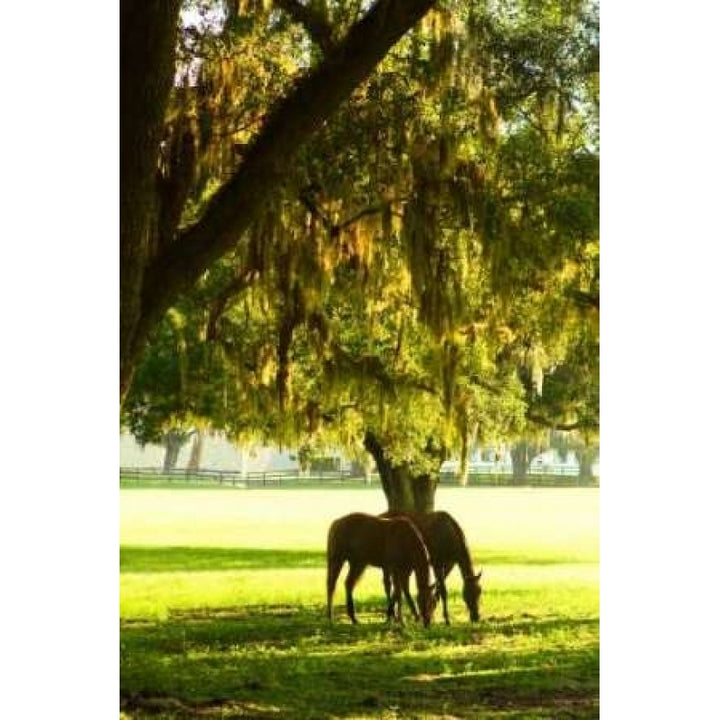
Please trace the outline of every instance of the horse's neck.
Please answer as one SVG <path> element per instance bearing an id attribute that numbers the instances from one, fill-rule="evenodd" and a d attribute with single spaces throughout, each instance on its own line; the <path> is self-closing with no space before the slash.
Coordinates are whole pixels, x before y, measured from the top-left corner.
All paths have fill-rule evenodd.
<path id="1" fill-rule="evenodd" d="M 464 578 L 470 577 L 474 575 L 474 570 L 469 550 L 463 531 L 455 521 L 451 518 L 450 518 L 456 538 L 458 550 L 458 557 L 457 559 L 460 570 Z"/>
<path id="2" fill-rule="evenodd" d="M 465 579 L 474 575 L 474 570 L 469 551 L 466 544 L 463 541 L 460 557 L 458 563 L 462 574 Z"/>
<path id="3" fill-rule="evenodd" d="M 416 577 L 416 582 L 418 587 L 418 591 L 429 586 L 430 582 L 429 569 L 429 561 L 427 557 L 425 557 L 423 553 L 418 552 L 418 557 L 414 569 Z"/>

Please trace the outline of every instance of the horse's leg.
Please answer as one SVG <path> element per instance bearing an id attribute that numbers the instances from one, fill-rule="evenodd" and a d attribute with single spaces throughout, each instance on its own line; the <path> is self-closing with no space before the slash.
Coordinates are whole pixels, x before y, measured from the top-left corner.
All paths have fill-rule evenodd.
<path id="1" fill-rule="evenodd" d="M 403 626 L 402 609 L 402 591 L 403 583 L 400 572 L 394 569 L 393 574 L 393 600 L 397 607 L 397 619 L 399 624 Z"/>
<path id="2" fill-rule="evenodd" d="M 344 561 L 336 558 L 332 558 L 328 557 L 327 566 L 327 615 L 329 620 L 332 621 L 333 617 L 333 610 L 332 601 L 337 580 Z"/>
<path id="3" fill-rule="evenodd" d="M 437 583 L 437 592 L 442 601 L 443 610 L 443 614 L 446 625 L 449 625 L 450 623 L 447 605 L 447 590 L 445 582 L 445 579 L 448 573 L 446 569 L 442 566 L 438 569 L 436 569 Z"/>
<path id="4" fill-rule="evenodd" d="M 347 576 L 345 580 L 346 596 L 346 604 L 347 612 L 354 625 L 358 622 L 355 616 L 354 602 L 352 596 L 352 590 L 362 574 L 364 567 L 363 565 L 356 565 L 351 562 Z"/>
<path id="5" fill-rule="evenodd" d="M 417 607 L 412 597 L 409 584 L 410 576 L 410 572 L 403 575 L 402 583 L 402 587 L 403 593 L 406 599 L 411 612 L 415 620 L 418 621 L 420 617 Z"/>
<path id="6" fill-rule="evenodd" d="M 392 594 L 391 580 L 389 571 L 385 568 L 383 568 L 383 582 L 386 598 L 388 604 L 386 613 L 388 622 L 394 618 L 394 600 Z"/>

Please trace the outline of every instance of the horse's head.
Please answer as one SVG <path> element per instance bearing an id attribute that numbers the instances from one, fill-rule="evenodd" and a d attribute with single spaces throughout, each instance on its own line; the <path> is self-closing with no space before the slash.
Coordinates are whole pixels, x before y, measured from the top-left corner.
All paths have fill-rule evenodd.
<path id="1" fill-rule="evenodd" d="M 470 615 L 471 622 L 477 622 L 479 619 L 479 601 L 482 593 L 482 589 L 480 583 L 480 579 L 482 575 L 482 570 L 476 575 L 470 575 L 464 578 L 463 593 L 463 598 L 468 608 Z"/>

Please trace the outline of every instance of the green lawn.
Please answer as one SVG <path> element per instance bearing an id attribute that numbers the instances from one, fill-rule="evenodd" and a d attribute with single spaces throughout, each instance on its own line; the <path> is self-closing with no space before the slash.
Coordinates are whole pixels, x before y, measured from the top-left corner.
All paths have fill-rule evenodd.
<path id="1" fill-rule="evenodd" d="M 435 505 L 452 513 L 463 526 L 476 564 L 485 568 L 481 623 L 471 626 L 459 593 L 461 584 L 457 570 L 449 577 L 451 627 L 438 623 L 425 630 L 411 621 L 403 628 L 384 623 L 381 572 L 370 568 L 355 591 L 361 625 L 353 628 L 344 615 L 342 582 L 338 583 L 336 621 L 331 627 L 324 618 L 324 548 L 329 521 L 350 511 L 382 512 L 386 506 L 379 488 L 364 489 L 171 490 L 121 489 L 121 705 L 126 718 L 187 718 L 593 718 L 598 716 L 599 612 L 598 583 L 598 491 L 594 489 L 439 488 Z"/>

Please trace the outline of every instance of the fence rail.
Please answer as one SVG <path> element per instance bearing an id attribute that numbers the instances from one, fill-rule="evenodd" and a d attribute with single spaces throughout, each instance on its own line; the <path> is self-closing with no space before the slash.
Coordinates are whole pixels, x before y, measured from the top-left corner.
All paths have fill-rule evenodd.
<path id="1" fill-rule="evenodd" d="M 355 480 L 365 482 L 365 478 L 356 475 L 349 471 L 321 470 L 304 473 L 297 469 L 254 472 L 243 473 L 239 471 L 203 469 L 193 470 L 175 469 L 168 471 L 150 467 L 120 467 L 120 481 L 153 481 L 165 483 L 215 484 L 242 487 L 258 487 L 305 484 L 317 482 L 330 484 Z"/>
<path id="2" fill-rule="evenodd" d="M 530 467 L 527 472 L 528 475 L 545 476 L 543 475 L 575 476 L 579 475 L 579 466 L 556 464 L 544 464 Z M 471 463 L 468 468 L 468 475 L 492 475 L 513 476 L 512 466 L 505 464 L 495 464 L 491 463 L 475 464 Z M 455 475 L 455 467 L 451 470 L 441 470 L 441 475 Z"/>
<path id="3" fill-rule="evenodd" d="M 310 485 L 341 486 L 367 485 L 368 479 L 349 470 L 328 470 L 305 472 L 295 469 L 243 473 L 239 471 L 203 469 L 194 470 L 176 469 L 165 472 L 157 467 L 120 467 L 120 484 L 129 485 L 221 486 L 244 488 L 271 487 L 301 487 Z M 533 486 L 575 486 L 581 484 L 577 468 L 547 465 L 540 468 L 530 468 L 527 477 L 519 484 Z M 517 484 L 510 470 L 489 466 L 470 467 L 468 477 L 468 486 L 513 486 Z M 443 471 L 438 478 L 441 485 L 457 485 L 458 481 L 455 471 Z M 371 484 L 378 484 L 379 474 L 373 473 L 369 479 Z M 591 485 L 596 486 L 599 480 L 594 477 Z"/>

